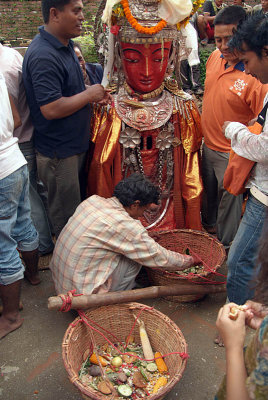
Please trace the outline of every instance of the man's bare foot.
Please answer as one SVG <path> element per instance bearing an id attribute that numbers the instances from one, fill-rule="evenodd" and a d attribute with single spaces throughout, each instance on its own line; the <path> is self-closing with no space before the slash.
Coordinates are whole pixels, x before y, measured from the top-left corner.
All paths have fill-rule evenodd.
<path id="1" fill-rule="evenodd" d="M 221 337 L 219 333 L 218 332 L 214 340 L 215 345 L 216 344 L 220 347 L 224 347 L 224 343 L 222 338 Z"/>
<path id="2" fill-rule="evenodd" d="M 33 273 L 29 273 L 26 269 L 24 273 L 24 278 L 28 280 L 31 285 L 37 285 L 41 283 L 41 281 L 39 277 L 39 273 L 38 272 L 34 274 Z"/>
<path id="3" fill-rule="evenodd" d="M 13 319 L 9 319 L 4 316 L 1 316 L 0 319 L 0 339 L 4 338 L 7 335 L 13 331 L 19 328 L 22 324 L 24 320 L 24 319 L 19 316 L 21 315 L 18 315 L 17 318 Z"/>
<path id="4" fill-rule="evenodd" d="M 23 304 L 20 300 L 19 305 L 19 311 L 23 310 Z M 3 311 L 3 307 L 1 304 L 0 306 L 0 315 L 1 315 Z"/>

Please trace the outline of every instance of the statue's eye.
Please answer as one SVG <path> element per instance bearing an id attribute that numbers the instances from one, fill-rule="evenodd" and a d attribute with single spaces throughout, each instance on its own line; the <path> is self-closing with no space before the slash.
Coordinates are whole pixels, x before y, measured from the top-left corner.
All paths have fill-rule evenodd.
<path id="1" fill-rule="evenodd" d="M 127 62 L 131 63 L 135 63 L 139 62 L 139 59 L 132 59 L 125 57 L 124 56 L 124 60 Z"/>

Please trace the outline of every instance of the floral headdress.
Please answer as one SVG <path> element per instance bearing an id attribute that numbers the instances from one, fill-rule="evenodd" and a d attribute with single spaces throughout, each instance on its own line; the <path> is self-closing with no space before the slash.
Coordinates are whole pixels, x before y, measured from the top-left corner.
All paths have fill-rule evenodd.
<path id="1" fill-rule="evenodd" d="M 106 86 L 119 80 L 121 62 L 119 52 L 120 42 L 133 43 L 164 43 L 164 40 L 173 41 L 173 53 L 171 62 L 175 60 L 178 52 L 179 36 L 180 27 L 186 25 L 193 14 L 203 3 L 204 0 L 166 0 L 107 0 L 102 17 L 102 22 L 107 29 L 101 35 L 98 39 L 99 46 L 105 57 L 105 62 L 104 79 L 102 83 Z"/>

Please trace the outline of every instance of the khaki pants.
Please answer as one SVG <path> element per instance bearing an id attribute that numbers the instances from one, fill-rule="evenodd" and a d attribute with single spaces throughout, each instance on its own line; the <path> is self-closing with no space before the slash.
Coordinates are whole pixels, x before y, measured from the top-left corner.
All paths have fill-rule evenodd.
<path id="1" fill-rule="evenodd" d="M 54 233 L 57 238 L 70 217 L 74 214 L 77 207 L 81 202 L 80 183 L 80 177 L 84 170 L 85 164 L 86 152 L 63 159 L 45 157 L 41 153 L 37 153 L 37 162 L 38 176 L 45 186 L 48 193 L 48 210 Z"/>

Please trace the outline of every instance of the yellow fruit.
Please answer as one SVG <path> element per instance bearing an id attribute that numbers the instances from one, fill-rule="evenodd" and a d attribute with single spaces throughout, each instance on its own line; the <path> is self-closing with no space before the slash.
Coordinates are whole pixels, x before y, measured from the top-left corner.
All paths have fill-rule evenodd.
<path id="1" fill-rule="evenodd" d="M 117 356 L 113 358 L 111 362 L 111 364 L 115 367 L 119 368 L 122 364 L 122 362 L 123 362 L 121 357 L 119 356 Z"/>

